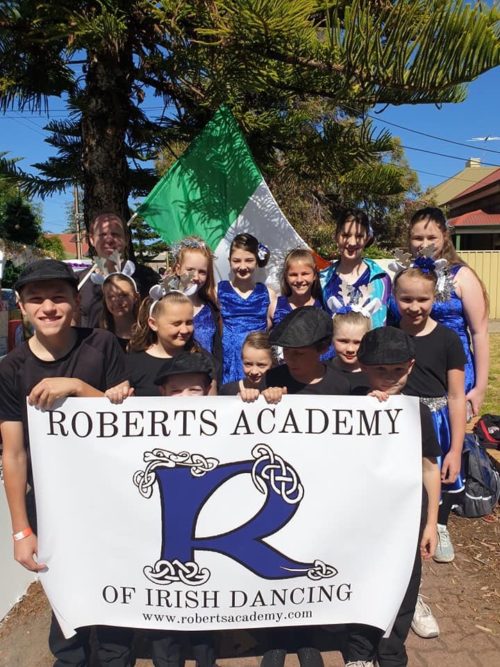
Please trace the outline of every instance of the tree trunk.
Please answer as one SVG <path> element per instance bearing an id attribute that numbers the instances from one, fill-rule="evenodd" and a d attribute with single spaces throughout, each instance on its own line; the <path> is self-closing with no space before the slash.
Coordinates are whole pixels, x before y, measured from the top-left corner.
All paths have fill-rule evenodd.
<path id="1" fill-rule="evenodd" d="M 85 225 L 89 229 L 89 224 L 98 213 L 104 211 L 118 213 L 126 222 L 129 218 L 128 197 L 130 191 L 125 139 L 130 117 L 131 104 L 130 100 L 134 69 L 131 48 L 126 44 L 97 52 L 89 51 L 84 98 L 82 106 L 82 172 L 84 188 L 83 204 Z"/>

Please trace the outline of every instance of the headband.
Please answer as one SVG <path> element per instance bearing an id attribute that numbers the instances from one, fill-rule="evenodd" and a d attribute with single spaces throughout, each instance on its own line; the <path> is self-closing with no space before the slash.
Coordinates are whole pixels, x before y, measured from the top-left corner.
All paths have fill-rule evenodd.
<path id="1" fill-rule="evenodd" d="M 122 268 L 122 260 L 120 254 L 117 250 L 114 250 L 112 254 L 107 258 L 99 257 L 96 258 L 90 278 L 93 283 L 102 286 L 109 277 L 116 275 L 124 277 L 131 281 L 134 287 L 136 292 L 138 292 L 137 284 L 136 283 L 132 276 L 135 272 L 135 264 L 128 259 Z M 108 268 L 109 263 L 115 266 L 113 271 L 109 271 Z"/>
<path id="2" fill-rule="evenodd" d="M 441 258 L 436 260 L 432 259 L 436 249 L 434 245 L 430 245 L 420 250 L 414 259 L 410 253 L 399 250 L 396 251 L 394 259 L 388 266 L 391 271 L 395 272 L 396 276 L 403 271 L 410 268 L 417 268 L 424 274 L 430 274 L 432 271 L 437 277 L 435 292 L 435 297 L 437 301 L 445 301 L 449 299 L 454 288 L 453 276 L 450 275 L 447 259 Z"/>
<path id="3" fill-rule="evenodd" d="M 149 297 L 153 300 L 149 309 L 149 317 L 152 317 L 152 314 L 157 303 L 169 293 L 178 293 L 188 297 L 192 296 L 198 291 L 198 285 L 192 283 L 193 272 L 189 271 L 179 276 L 166 276 L 163 281 L 151 287 L 149 291 Z"/>

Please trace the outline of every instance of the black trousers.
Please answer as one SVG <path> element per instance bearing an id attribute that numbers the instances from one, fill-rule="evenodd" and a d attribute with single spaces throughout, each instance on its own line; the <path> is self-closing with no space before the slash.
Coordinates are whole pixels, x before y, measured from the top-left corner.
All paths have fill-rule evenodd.
<path id="1" fill-rule="evenodd" d="M 345 662 L 371 661 L 377 658 L 379 667 L 405 667 L 408 663 L 408 659 L 405 644 L 411 625 L 415 609 L 421 578 L 421 560 L 420 551 L 418 546 L 409 583 L 390 635 L 384 639 L 382 630 L 369 626 L 352 624 L 348 626 L 348 633 L 343 652 Z"/>
<path id="2" fill-rule="evenodd" d="M 102 667 L 131 667 L 131 646 L 133 634 L 132 629 L 106 626 L 87 627 L 78 629 L 75 635 L 69 639 L 65 638 L 53 613 L 49 635 L 49 646 L 55 658 L 54 667 L 86 667 L 90 664 L 91 642 L 91 630 L 95 630 L 97 656 Z"/>
<path id="3" fill-rule="evenodd" d="M 291 653 L 296 652 L 301 667 L 324 667 L 323 659 L 319 650 L 313 646 L 313 629 L 306 627 L 295 628 L 273 629 L 269 631 L 269 649 L 264 652 L 260 667 L 284 667 L 284 665 L 287 653 Z"/>
<path id="4" fill-rule="evenodd" d="M 406 667 L 408 660 L 405 644 L 408 635 L 415 610 L 421 579 L 421 557 L 418 548 L 409 584 L 402 603 L 397 615 L 395 623 L 389 636 L 380 640 L 377 649 L 377 656 L 379 667 Z"/>

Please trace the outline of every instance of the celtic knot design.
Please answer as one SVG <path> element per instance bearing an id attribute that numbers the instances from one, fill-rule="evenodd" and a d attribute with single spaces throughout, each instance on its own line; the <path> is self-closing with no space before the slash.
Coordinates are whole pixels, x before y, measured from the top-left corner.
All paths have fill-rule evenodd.
<path id="1" fill-rule="evenodd" d="M 200 454 L 192 454 L 185 451 L 177 453 L 161 449 L 155 449 L 152 451 L 144 453 L 144 460 L 147 464 L 146 469 L 137 471 L 133 474 L 133 482 L 143 497 L 150 498 L 153 491 L 153 486 L 156 480 L 156 476 L 153 472 L 158 468 L 174 468 L 178 466 L 187 467 L 191 467 L 191 474 L 195 477 L 200 477 L 204 475 L 208 472 L 215 469 L 219 463 L 218 459 L 209 457 L 205 457 Z"/>
<path id="2" fill-rule="evenodd" d="M 147 579 L 158 585 L 170 585 L 171 583 L 178 582 L 191 586 L 198 586 L 204 584 L 209 580 L 211 573 L 208 568 L 201 568 L 196 562 L 190 561 L 183 563 L 179 560 L 169 561 L 160 559 L 152 566 L 145 566 L 143 572 Z"/>
<path id="3" fill-rule="evenodd" d="M 307 577 L 313 580 L 319 580 L 325 578 L 330 578 L 334 576 L 338 573 L 338 570 L 334 567 L 318 559 L 313 561 L 313 567 L 307 571 Z"/>
<path id="4" fill-rule="evenodd" d="M 298 504 L 302 499 L 304 494 L 304 490 L 296 471 L 285 461 L 281 457 L 274 453 L 270 447 L 263 443 L 255 446 L 252 451 L 252 455 L 256 460 L 252 468 L 252 480 L 255 486 L 260 492 L 265 494 L 267 490 L 267 486 L 264 480 L 269 482 L 274 492 L 280 496 L 289 504 Z"/>

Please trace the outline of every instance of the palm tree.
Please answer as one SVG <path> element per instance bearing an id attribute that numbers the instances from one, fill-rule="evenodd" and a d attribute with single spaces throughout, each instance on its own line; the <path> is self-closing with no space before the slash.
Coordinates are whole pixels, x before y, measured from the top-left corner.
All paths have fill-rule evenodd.
<path id="1" fill-rule="evenodd" d="M 41 176 L 31 182 L 39 194 L 77 182 L 83 186 L 86 223 L 100 209 L 113 209 L 128 217 L 128 197 L 133 188 L 146 188 L 151 174 L 146 171 L 140 187 L 132 171 L 163 149 L 188 142 L 223 101 L 233 109 L 264 172 L 277 171 L 283 155 L 299 146 L 305 131 L 312 135 L 318 152 L 312 159 L 335 155 L 331 137 L 366 136 L 365 113 L 376 104 L 405 104 L 459 102 L 466 96 L 465 84 L 500 62 L 497 32 L 498 10 L 479 2 L 469 6 L 457 0 L 347 0 L 327 3 L 317 0 L 165 0 L 161 3 L 148 0 L 13 0 L 0 8 L 0 107 L 47 111 L 49 96 L 59 96 L 73 114 L 68 125 L 51 123 L 46 127 L 60 147 L 62 161 L 45 163 Z M 366 163 L 373 151 L 371 140 L 358 142 L 354 163 Z M 164 110 L 153 118 L 146 107 L 156 103 Z M 336 125 L 341 129 L 328 135 L 323 130 Z"/>

